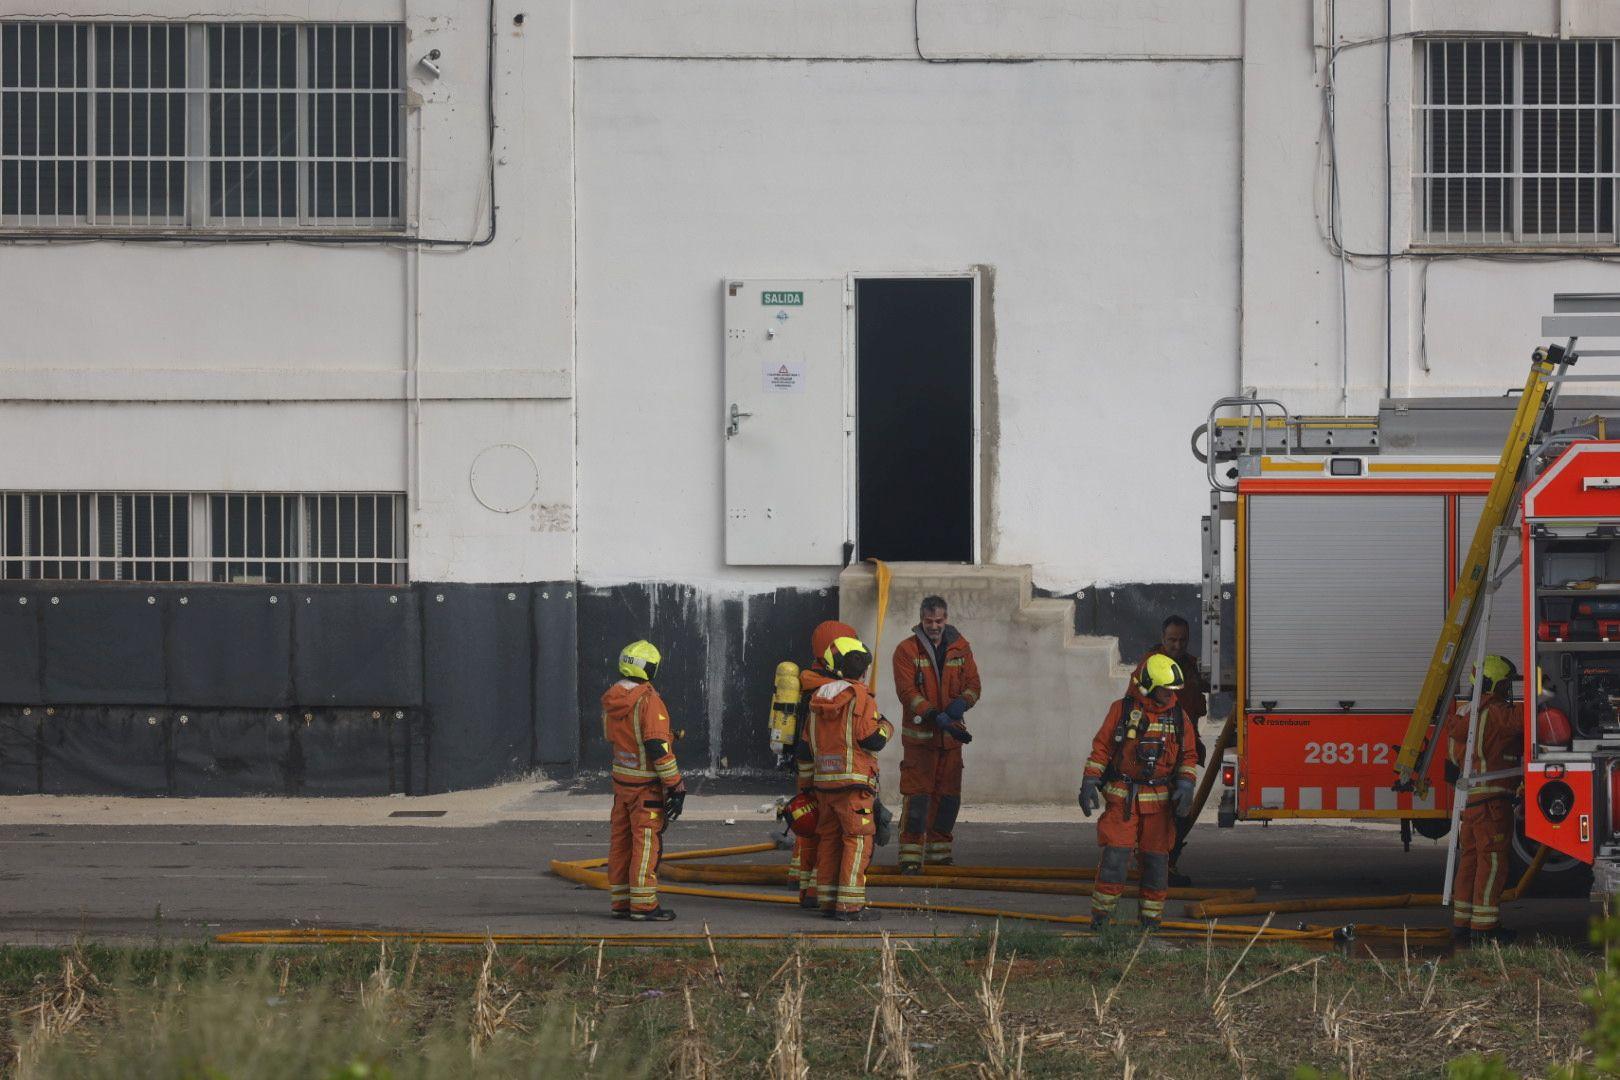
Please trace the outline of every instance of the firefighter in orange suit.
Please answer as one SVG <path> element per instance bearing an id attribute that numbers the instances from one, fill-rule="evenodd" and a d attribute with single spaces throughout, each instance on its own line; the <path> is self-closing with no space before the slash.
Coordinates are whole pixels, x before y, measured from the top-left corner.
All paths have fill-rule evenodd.
<path id="1" fill-rule="evenodd" d="M 1191 812 L 1196 774 L 1196 736 L 1176 697 L 1185 682 L 1181 666 L 1167 655 L 1150 655 L 1126 697 L 1113 704 L 1096 736 L 1085 769 L 1078 804 L 1088 818 L 1104 800 L 1107 804 L 1097 826 L 1102 855 L 1096 877 L 1091 913 L 1093 929 L 1103 929 L 1113 920 L 1119 897 L 1123 894 L 1132 850 L 1136 852 L 1140 868 L 1140 922 L 1146 931 L 1159 926 L 1168 889 L 1169 855 L 1176 840 L 1175 817 Z"/>
<path id="2" fill-rule="evenodd" d="M 876 755 L 893 735 L 892 725 L 879 714 L 874 697 L 861 680 L 869 668 L 872 655 L 855 637 L 840 637 L 831 644 L 822 659 L 837 678 L 817 688 L 811 696 L 805 750 L 812 764 L 812 783 L 818 805 L 818 858 L 816 881 L 822 914 L 846 922 L 875 920 L 880 914 L 866 908 L 865 881 L 875 842 L 875 798 L 878 782 Z"/>
<path id="3" fill-rule="evenodd" d="M 1452 899 L 1454 940 L 1479 942 L 1493 940 L 1505 943 L 1515 935 L 1499 926 L 1499 903 L 1509 869 L 1509 846 L 1514 826 L 1514 801 L 1521 782 L 1517 774 L 1492 779 L 1468 786 L 1466 806 L 1460 813 L 1458 847 Z M 1479 714 L 1469 772 L 1475 777 L 1521 769 L 1523 748 L 1523 721 L 1520 707 L 1510 700 L 1511 682 L 1517 674 L 1511 661 L 1492 654 L 1484 659 Z M 1460 778 L 1471 724 L 1466 704 L 1454 711 L 1446 726 L 1447 752 L 1446 779 L 1455 785 Z"/>
<path id="4" fill-rule="evenodd" d="M 857 638 L 856 631 L 846 623 L 829 620 L 818 625 L 812 633 L 812 663 L 800 671 L 800 697 L 797 741 L 795 747 L 795 761 L 797 772 L 797 791 L 812 791 L 813 762 L 807 751 L 809 700 L 815 690 L 838 678 L 828 665 L 826 654 L 833 643 L 840 638 Z M 810 910 L 819 909 L 819 900 L 815 885 L 818 854 L 818 833 L 805 836 L 796 835 L 789 870 L 790 876 L 798 883 L 801 907 Z M 800 746 L 807 747 L 803 753 L 797 752 Z"/>
<path id="5" fill-rule="evenodd" d="M 948 607 L 941 596 L 928 596 L 921 603 L 919 623 L 893 653 L 894 684 L 903 707 L 903 755 L 900 788 L 903 797 L 899 863 L 901 874 L 920 874 L 923 864 L 951 865 L 953 832 L 960 805 L 963 764 L 962 746 L 973 740 L 964 722 L 966 713 L 981 699 L 981 681 L 971 647 L 957 629 L 947 623 Z"/>
<path id="6" fill-rule="evenodd" d="M 660 858 L 663 829 L 681 813 L 686 791 L 672 747 L 673 740 L 667 707 L 652 684 L 662 656 L 650 642 L 639 640 L 625 647 L 618 659 L 620 678 L 602 697 L 604 735 L 611 747 L 614 800 L 612 809 L 608 871 L 612 916 L 637 921 L 671 921 L 676 914 L 658 904 L 656 870 Z"/>

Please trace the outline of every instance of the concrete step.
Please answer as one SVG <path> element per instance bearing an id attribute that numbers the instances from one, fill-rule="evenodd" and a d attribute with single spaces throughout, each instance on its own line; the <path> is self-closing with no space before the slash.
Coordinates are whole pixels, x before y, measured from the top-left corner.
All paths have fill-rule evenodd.
<path id="1" fill-rule="evenodd" d="M 983 702 L 968 715 L 975 741 L 965 748 L 964 802 L 1047 803 L 1073 800 L 1092 739 L 1111 702 L 1122 694 L 1132 667 L 1121 663 L 1116 638 L 1075 635 L 1073 601 L 1034 596 L 1029 566 L 977 566 L 931 563 L 891 564 L 891 584 L 879 653 L 878 696 L 884 713 L 898 720 L 903 712 L 893 683 L 892 650 L 915 626 L 920 601 L 927 595 L 942 595 L 949 604 L 950 620 L 972 644 L 984 685 Z M 877 631 L 875 568 L 866 564 L 848 567 L 840 576 L 840 613 L 870 644 Z M 883 752 L 883 797 L 898 807 L 899 740 Z"/>

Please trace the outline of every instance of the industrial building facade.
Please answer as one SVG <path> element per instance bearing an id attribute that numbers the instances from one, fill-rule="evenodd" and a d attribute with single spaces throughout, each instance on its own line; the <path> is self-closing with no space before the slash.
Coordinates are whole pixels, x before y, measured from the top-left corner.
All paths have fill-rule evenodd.
<path id="1" fill-rule="evenodd" d="M 0 35 L 0 791 L 433 792 L 548 768 L 600 768 L 595 699 L 617 647 L 645 635 L 666 649 L 664 683 L 689 767 L 757 768 L 770 759 L 759 729 L 776 660 L 800 655 L 810 625 L 838 611 L 841 567 L 865 558 L 1023 568 L 1039 596 L 1076 599 L 1071 629 L 1140 650 L 1164 612 L 1193 605 L 1207 484 L 1185 441 L 1218 396 L 1257 392 L 1303 413 L 1371 412 L 1383 396 L 1497 394 L 1517 381 L 1552 292 L 1616 290 L 1620 16 L 1598 1 L 1243 4 L 1235 0 L 898 0 L 411 3 L 383 0 L 238 13 L 155 0 L 135 6 L 12 4 Z"/>

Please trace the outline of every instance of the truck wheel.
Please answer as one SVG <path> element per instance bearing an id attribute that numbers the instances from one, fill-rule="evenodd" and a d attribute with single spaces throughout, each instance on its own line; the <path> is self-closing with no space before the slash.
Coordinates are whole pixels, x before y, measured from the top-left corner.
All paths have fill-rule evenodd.
<path id="1" fill-rule="evenodd" d="M 1592 883 L 1592 867 L 1576 858 L 1553 851 L 1548 856 L 1531 887 L 1529 896 L 1562 896 L 1585 895 L 1590 891 Z M 1508 888 L 1516 885 L 1532 862 L 1540 846 L 1539 842 L 1527 838 L 1524 833 L 1524 820 L 1522 806 L 1515 806 L 1515 825 L 1510 846 L 1510 873 Z"/>

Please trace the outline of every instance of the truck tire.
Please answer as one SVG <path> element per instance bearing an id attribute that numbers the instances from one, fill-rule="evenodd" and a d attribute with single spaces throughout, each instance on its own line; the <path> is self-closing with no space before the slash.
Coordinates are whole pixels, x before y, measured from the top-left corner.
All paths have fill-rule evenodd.
<path id="1" fill-rule="evenodd" d="M 1550 852 L 1528 894 L 1532 896 L 1563 896 L 1588 895 L 1592 885 L 1592 868 L 1589 864 L 1558 852 Z M 1516 885 L 1530 865 L 1540 845 L 1525 836 L 1522 805 L 1515 805 L 1515 825 L 1509 851 L 1510 874 L 1508 888 Z"/>

